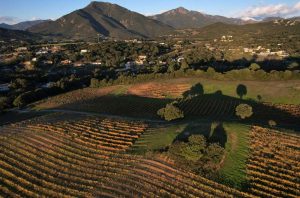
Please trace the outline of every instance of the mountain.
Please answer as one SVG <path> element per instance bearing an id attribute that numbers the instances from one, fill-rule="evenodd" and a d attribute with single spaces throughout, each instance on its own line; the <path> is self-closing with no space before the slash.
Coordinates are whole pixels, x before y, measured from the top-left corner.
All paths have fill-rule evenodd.
<path id="1" fill-rule="evenodd" d="M 130 38 L 150 38 L 155 37 L 173 32 L 173 28 L 158 21 L 151 19 L 140 14 L 129 10 L 118 5 L 109 3 L 99 2 L 91 2 L 87 7 L 75 11 L 62 17 L 55 21 L 51 21 L 39 24 L 30 28 L 29 31 L 36 33 L 40 33 L 48 35 L 57 36 L 73 39 L 83 39 L 88 40 L 97 38 L 98 34 L 102 36 L 121 39 Z"/>
<path id="2" fill-rule="evenodd" d="M 193 28 L 199 28 L 219 22 L 230 24 L 235 24 L 239 25 L 247 23 L 247 22 L 241 19 L 233 18 L 229 18 L 221 16 L 215 15 L 210 15 L 206 14 L 196 11 L 191 11 L 186 9 L 182 7 L 179 7 L 179 8 L 168 11 L 158 15 L 150 16 L 150 18 L 160 21 L 173 27 L 178 29 Z"/>
<path id="3" fill-rule="evenodd" d="M 25 30 L 35 25 L 37 25 L 41 23 L 43 23 L 47 21 L 51 21 L 49 20 L 36 20 L 34 21 L 27 21 L 21 22 L 17 24 L 13 25 L 9 25 L 4 23 L 0 24 L 0 28 L 4 28 L 14 30 Z"/>
<path id="4" fill-rule="evenodd" d="M 21 40 L 25 41 L 26 40 L 35 40 L 40 39 L 42 38 L 38 35 L 25 31 L 17 30 L 13 30 L 2 28 L 0 28 L 0 40 L 3 41 L 10 41 L 12 39 Z"/>

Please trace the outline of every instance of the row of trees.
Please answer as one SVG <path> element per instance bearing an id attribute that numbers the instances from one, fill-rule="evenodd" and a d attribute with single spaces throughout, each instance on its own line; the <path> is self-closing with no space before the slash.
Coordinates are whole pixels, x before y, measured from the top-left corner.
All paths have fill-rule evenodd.
<path id="1" fill-rule="evenodd" d="M 212 68 L 208 68 L 206 71 L 189 69 L 185 70 L 180 70 L 172 72 L 160 73 L 154 73 L 133 75 L 129 75 L 123 74 L 119 76 L 115 79 L 101 79 L 91 78 L 91 87 L 96 88 L 106 86 L 121 84 L 129 84 L 142 82 L 158 79 L 165 79 L 185 77 L 196 77 L 213 79 L 220 80 L 285 80 L 300 79 L 300 73 L 287 70 L 288 71 L 273 71 L 269 73 L 262 70 L 258 70 L 254 71 L 249 69 L 233 70 L 225 73 L 221 73 L 217 72 Z"/>

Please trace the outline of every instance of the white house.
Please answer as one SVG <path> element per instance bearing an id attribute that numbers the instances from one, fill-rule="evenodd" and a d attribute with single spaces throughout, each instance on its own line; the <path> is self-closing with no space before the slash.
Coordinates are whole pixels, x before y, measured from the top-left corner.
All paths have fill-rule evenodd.
<path id="1" fill-rule="evenodd" d="M 96 61 L 91 63 L 93 65 L 102 65 L 102 62 L 100 61 Z"/>
<path id="2" fill-rule="evenodd" d="M 80 53 L 83 54 L 88 52 L 88 50 L 86 49 L 82 49 Z"/>
<path id="3" fill-rule="evenodd" d="M 177 59 L 178 64 L 179 63 L 186 58 L 180 57 Z"/>

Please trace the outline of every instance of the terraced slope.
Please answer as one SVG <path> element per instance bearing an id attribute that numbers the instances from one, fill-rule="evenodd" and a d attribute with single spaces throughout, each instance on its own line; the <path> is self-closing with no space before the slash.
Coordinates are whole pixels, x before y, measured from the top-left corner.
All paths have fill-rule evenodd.
<path id="1" fill-rule="evenodd" d="M 52 114 L 16 124 L 2 127 L 0 129 L 0 195 L 4 197 L 38 197 L 42 196 L 49 197 L 253 197 L 250 195 L 219 184 L 179 169 L 169 160 L 161 156 L 150 158 L 129 155 L 122 152 L 128 148 L 149 125 L 144 123 L 93 117 L 81 115 L 61 114 Z"/>

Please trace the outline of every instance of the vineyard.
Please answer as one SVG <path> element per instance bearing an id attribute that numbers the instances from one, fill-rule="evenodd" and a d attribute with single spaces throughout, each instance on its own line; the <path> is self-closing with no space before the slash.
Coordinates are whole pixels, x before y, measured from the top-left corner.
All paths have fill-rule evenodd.
<path id="1" fill-rule="evenodd" d="M 187 99 L 179 99 L 178 104 L 179 108 L 183 110 L 187 116 L 198 117 L 213 119 L 217 120 L 232 119 L 236 119 L 235 110 L 238 105 L 242 103 L 250 104 L 253 108 L 253 120 L 264 121 L 266 124 L 268 120 L 276 120 L 276 122 L 286 124 L 298 124 L 300 116 L 300 105 L 276 105 L 268 103 L 257 103 L 252 101 L 248 101 L 222 95 L 210 94 L 205 95 Z"/>
<path id="2" fill-rule="evenodd" d="M 128 93 L 128 94 L 140 96 L 144 97 L 159 98 L 165 98 L 167 97 L 178 98 L 182 97 L 182 94 L 190 89 L 191 85 L 187 83 L 174 84 L 166 83 L 144 83 L 146 84 L 141 84 L 135 85 L 129 88 Z"/>
<path id="3" fill-rule="evenodd" d="M 253 196 L 225 186 L 177 168 L 170 160 L 162 155 L 149 158 L 131 155 L 124 153 L 145 130 L 151 126 L 146 123 L 128 121 L 62 113 L 56 113 L 0 128 L 0 147 L 1 151 L 0 158 L 0 195 L 6 197 L 135 197 L 253 197 Z"/>
<path id="4" fill-rule="evenodd" d="M 287 134 L 259 127 L 253 127 L 250 135 L 251 143 L 250 147 L 251 149 L 251 155 L 248 161 L 247 168 L 247 172 L 250 185 L 250 191 L 254 194 L 261 197 L 300 197 L 300 138 L 296 135 Z"/>
<path id="5" fill-rule="evenodd" d="M 208 95 L 196 97 L 189 99 L 183 99 L 179 101 L 178 106 L 184 111 L 186 115 L 193 116 L 199 116 L 208 118 L 221 119 L 226 117 L 227 118 L 234 118 L 235 116 L 235 107 L 239 105 L 241 102 L 240 100 L 229 97 L 224 96 L 220 97 L 218 97 L 212 94 L 213 95 Z"/>

